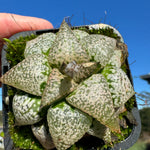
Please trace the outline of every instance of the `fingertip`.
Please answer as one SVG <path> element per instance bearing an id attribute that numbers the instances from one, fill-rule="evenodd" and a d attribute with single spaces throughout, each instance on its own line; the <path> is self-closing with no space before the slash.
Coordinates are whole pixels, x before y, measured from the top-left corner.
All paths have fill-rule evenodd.
<path id="1" fill-rule="evenodd" d="M 40 22 L 41 26 L 41 30 L 42 28 L 47 29 L 53 29 L 54 28 L 52 24 L 52 23 L 45 19 L 37 18 L 41 20 L 41 24 Z M 44 26 L 43 27 L 43 25 L 44 25 Z"/>
<path id="2" fill-rule="evenodd" d="M 6 13 L 0 13 L 0 23 L 1 21 L 0 28 L 1 32 L 0 34 L 0 38 L 4 38 L 5 37 L 7 38 L 11 36 L 16 33 L 24 31 L 37 30 L 50 29 L 54 28 L 53 27 L 52 23 L 47 20 L 40 18 L 25 16 L 18 15 L 14 14 Z"/>

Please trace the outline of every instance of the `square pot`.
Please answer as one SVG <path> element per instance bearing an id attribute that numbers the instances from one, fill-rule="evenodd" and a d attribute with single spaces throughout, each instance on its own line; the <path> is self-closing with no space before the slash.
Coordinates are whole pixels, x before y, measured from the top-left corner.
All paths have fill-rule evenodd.
<path id="1" fill-rule="evenodd" d="M 137 123 L 137 125 L 133 125 L 132 131 L 131 132 L 129 136 L 124 140 L 120 142 L 115 144 L 113 148 L 108 147 L 107 149 L 116 150 L 120 150 L 118 149 L 124 150 L 128 149 L 130 147 L 136 142 L 139 137 L 141 129 L 141 122 L 139 112 L 137 106 L 136 101 L 135 99 L 134 106 L 131 111 Z M 14 145 L 9 133 L 8 115 L 8 111 L 9 112 L 11 108 L 11 104 L 10 101 L 8 106 L 6 103 L 6 101 L 8 97 L 7 92 L 7 87 L 4 83 L 2 86 L 2 96 L 3 102 L 2 100 L 3 106 L 3 129 L 5 136 L 4 140 L 4 144 L 5 150 L 11 150 L 15 149 Z M 29 36 L 32 34 L 36 35 L 40 35 L 44 33 L 52 32 L 54 33 L 58 32 L 59 29 L 48 29 L 50 30 L 45 30 L 29 31 L 18 33 L 9 38 L 10 42 L 11 41 L 18 39 L 20 37 L 24 37 Z M 5 45 L 2 50 L 2 74 L 6 73 L 10 68 L 10 65 L 6 58 L 6 53 L 5 49 L 7 48 L 6 45 Z M 130 70 L 131 69 L 128 69 L 127 74 L 133 86 L 133 82 Z M 96 150 L 96 147 L 92 145 L 89 149 L 90 150 Z M 128 68 L 129 68 L 128 60 L 126 58 L 126 64 Z M 80 27 L 84 27 L 89 28 L 89 26 L 80 26 Z M 98 25 L 94 25 L 92 27 L 94 28 Z M 73 27 L 77 29 L 80 28 L 78 27 Z M 100 142 L 102 142 L 101 140 Z"/>

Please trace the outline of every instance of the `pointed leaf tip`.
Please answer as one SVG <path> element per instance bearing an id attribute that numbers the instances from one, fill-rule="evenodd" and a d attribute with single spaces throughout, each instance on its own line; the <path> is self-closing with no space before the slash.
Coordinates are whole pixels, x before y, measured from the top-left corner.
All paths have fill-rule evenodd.
<path id="1" fill-rule="evenodd" d="M 68 26 L 66 22 L 63 22 L 60 27 L 59 32 L 57 34 L 56 38 L 52 47 L 49 54 L 49 63 L 55 66 L 59 67 L 64 63 L 68 63 L 72 61 L 76 61 L 77 63 L 88 62 L 90 60 L 88 55 L 86 51 L 84 50 L 76 37 L 69 26 Z"/>
<path id="2" fill-rule="evenodd" d="M 48 77 L 50 70 L 51 72 L 51 68 L 48 64 L 48 61 L 46 57 L 45 59 L 45 56 L 38 54 L 34 54 L 36 55 L 30 55 L 32 56 L 28 57 L 9 70 L 8 72 L 4 74 L 1 78 L 2 83 L 9 85 L 26 92 L 34 95 L 41 96 L 42 94 L 43 87 L 42 85 L 47 82 Z"/>
<path id="3" fill-rule="evenodd" d="M 60 73 L 58 69 L 54 68 L 50 74 L 48 80 L 47 84 L 43 92 L 42 97 L 41 107 L 44 107 L 58 101 L 59 100 L 63 98 L 74 90 L 77 86 L 77 84 L 72 80 L 68 77 Z"/>

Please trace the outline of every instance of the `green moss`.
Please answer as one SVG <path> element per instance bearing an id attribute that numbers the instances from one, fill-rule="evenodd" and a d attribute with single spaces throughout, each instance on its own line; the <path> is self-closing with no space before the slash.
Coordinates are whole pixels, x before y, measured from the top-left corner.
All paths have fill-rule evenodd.
<path id="1" fill-rule="evenodd" d="M 99 34 L 107 36 L 115 39 L 119 41 L 120 41 L 121 37 L 119 37 L 115 32 L 114 34 L 114 30 L 108 27 L 100 29 L 94 29 L 94 28 L 90 30 L 89 29 L 85 27 L 82 27 L 78 29 L 86 32 L 90 34 Z"/>
<path id="2" fill-rule="evenodd" d="M 4 50 L 8 53 L 6 53 L 6 58 L 8 61 L 10 65 L 10 67 L 13 67 L 14 66 L 24 59 L 24 51 L 26 44 L 26 42 L 33 39 L 37 37 L 37 35 L 32 34 L 29 36 L 23 37 L 19 37 L 19 38 L 12 41 L 11 41 L 8 39 L 4 38 L 4 41 L 6 41 L 6 46 L 8 47 Z"/>
<path id="3" fill-rule="evenodd" d="M 133 123 L 132 125 L 129 121 L 125 122 L 127 123 L 127 128 L 123 128 L 123 127 L 120 128 L 121 132 L 121 134 L 113 132 L 112 134 L 115 134 L 113 135 L 117 136 L 118 140 L 113 143 L 113 144 L 118 143 L 125 140 L 131 133 L 133 128 Z M 128 108 L 127 111 L 123 112 L 124 113 L 119 114 L 119 119 L 126 119 Z"/>
<path id="4" fill-rule="evenodd" d="M 124 112 L 120 114 L 119 115 L 119 119 L 123 119 L 123 116 L 124 118 L 127 114 L 127 111 Z"/>
<path id="5" fill-rule="evenodd" d="M 136 100 L 135 95 L 129 99 L 125 104 L 126 109 L 129 111 L 130 111 L 134 108 L 132 107 L 136 107 Z"/>
<path id="6" fill-rule="evenodd" d="M 112 133 L 116 136 L 117 136 L 118 140 L 112 144 L 120 143 L 120 142 L 125 140 L 130 134 L 132 130 L 133 126 L 131 125 L 126 128 L 126 129 L 122 127 L 120 128 L 121 130 L 121 134 L 116 133 Z"/>
<path id="7" fill-rule="evenodd" d="M 128 67 L 126 63 L 123 63 L 121 67 L 121 68 L 127 75 L 128 69 Z"/>
<path id="8" fill-rule="evenodd" d="M 42 146 L 40 144 L 36 139 L 32 133 L 31 127 L 29 126 L 15 126 L 15 120 L 14 116 L 12 112 L 9 112 L 8 115 L 9 130 L 10 136 L 11 134 L 11 139 L 12 139 L 15 146 L 16 147 L 23 149 L 41 150 L 43 150 Z"/>
<path id="9" fill-rule="evenodd" d="M 9 97 L 13 97 L 18 90 L 16 88 L 9 86 L 7 86 L 7 94 Z"/>

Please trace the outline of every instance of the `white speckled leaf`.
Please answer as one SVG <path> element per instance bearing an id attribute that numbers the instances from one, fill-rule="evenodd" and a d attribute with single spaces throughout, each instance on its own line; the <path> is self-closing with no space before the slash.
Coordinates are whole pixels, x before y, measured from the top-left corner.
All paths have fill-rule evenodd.
<path id="1" fill-rule="evenodd" d="M 109 85 L 109 87 L 112 97 L 114 105 L 114 107 L 119 107 L 121 106 L 129 100 L 135 93 L 131 84 L 130 81 L 125 73 L 122 69 L 113 67 L 105 67 L 103 71 L 102 72 L 102 73 L 105 77 L 106 78 Z"/>
<path id="2" fill-rule="evenodd" d="M 51 69 L 48 63 L 47 58 L 43 55 L 38 54 L 28 57 L 21 62 L 19 63 L 11 69 L 1 77 L 1 82 L 22 90 L 26 92 L 37 96 L 41 96 L 43 91 L 44 86 L 47 81 Z"/>
<path id="3" fill-rule="evenodd" d="M 121 60 L 122 54 L 122 52 L 118 50 L 115 50 L 113 55 L 109 61 L 107 65 L 115 66 L 116 67 L 120 68 L 122 64 Z"/>
<path id="4" fill-rule="evenodd" d="M 48 105 L 52 104 L 52 103 L 57 101 L 61 99 L 73 91 L 77 86 L 77 85 L 74 81 L 69 78 L 70 77 L 65 76 L 59 72 L 59 70 L 55 68 L 55 70 L 54 68 L 50 74 L 47 84 L 43 92 L 41 105 L 42 107 Z"/>
<path id="5" fill-rule="evenodd" d="M 95 73 L 100 70 L 101 66 L 99 63 L 94 62 L 90 62 L 79 64 L 78 64 L 74 61 L 72 62 L 71 62 L 68 64 L 62 67 L 62 72 L 73 79 L 74 81 L 78 83 L 82 81 L 83 80 L 84 80 L 94 73 Z"/>
<path id="6" fill-rule="evenodd" d="M 68 63 L 74 60 L 75 61 L 78 63 L 87 62 L 89 61 L 89 57 L 87 53 L 82 47 L 75 35 L 74 35 L 72 31 L 65 21 L 63 21 L 60 28 L 58 33 L 57 34 L 56 38 L 52 47 L 50 50 L 49 56 L 49 60 L 50 64 L 57 65 L 55 66 L 60 67 L 64 61 L 65 64 L 66 63 Z"/>
<path id="7" fill-rule="evenodd" d="M 93 122 L 92 126 L 88 131 L 87 133 L 93 136 L 95 136 L 103 140 L 107 143 L 110 143 L 111 141 L 111 130 L 107 127 L 103 125 L 98 121 L 95 119 Z"/>
<path id="8" fill-rule="evenodd" d="M 119 124 L 119 122 L 117 118 L 115 118 L 114 114 L 115 112 L 113 107 L 113 103 L 109 89 L 108 85 L 105 78 L 100 74 L 95 74 L 80 84 L 76 90 L 69 95 L 66 99 L 70 104 L 77 108 L 78 108 L 84 112 L 88 113 L 90 115 L 95 118 L 103 124 L 107 126 L 112 130 L 118 132 L 120 131 Z"/>
<path id="9" fill-rule="evenodd" d="M 21 94 L 16 94 L 13 99 L 13 104 L 12 106 L 14 115 L 15 115 L 16 124 L 19 125 L 30 125 L 38 122 L 42 119 L 39 114 L 40 110 L 41 100 L 41 98 L 30 96 L 32 95 L 24 94 L 25 95 Z"/>
<path id="10" fill-rule="evenodd" d="M 49 126 L 45 126 L 47 125 L 42 122 L 44 121 L 40 122 L 31 126 L 32 131 L 34 135 L 42 145 L 45 149 L 51 149 L 55 148 L 55 146 L 53 142 L 52 138 L 48 130 L 49 130 L 48 127 Z"/>
<path id="11" fill-rule="evenodd" d="M 57 106 L 51 107 L 49 108 L 47 118 L 49 129 L 55 145 L 58 150 L 64 150 L 68 148 L 76 142 L 83 137 L 84 134 L 88 131 L 90 127 L 92 122 L 92 118 L 83 112 L 75 108 L 73 108 L 66 103 L 64 102 L 62 102 L 56 105 Z"/>
<path id="12" fill-rule="evenodd" d="M 37 54 L 47 54 L 49 51 L 55 39 L 55 35 L 56 36 L 54 33 L 47 33 L 43 34 L 34 39 L 27 42 L 26 47 L 24 53 L 25 58 L 29 57 L 30 55 Z"/>
<path id="13" fill-rule="evenodd" d="M 125 61 L 128 55 L 127 45 L 123 43 L 117 42 L 116 47 L 114 51 L 114 53 L 109 62 L 108 61 L 108 65 L 115 67 L 116 67 L 120 68 L 121 66 Z"/>
<path id="14" fill-rule="evenodd" d="M 75 29 L 76 30 L 72 30 L 77 39 L 80 40 L 84 37 L 90 35 L 86 32 L 81 30 Z"/>
<path id="15" fill-rule="evenodd" d="M 81 43 L 84 49 L 86 49 L 91 59 L 92 60 L 98 62 L 100 62 L 101 65 L 104 66 L 108 63 L 110 59 L 113 55 L 114 51 L 114 49 L 116 46 L 116 40 L 112 38 L 102 35 L 94 34 L 87 36 L 83 38 L 82 37 Z"/>

